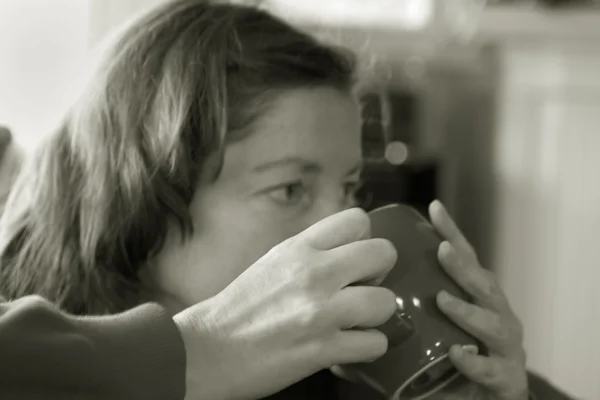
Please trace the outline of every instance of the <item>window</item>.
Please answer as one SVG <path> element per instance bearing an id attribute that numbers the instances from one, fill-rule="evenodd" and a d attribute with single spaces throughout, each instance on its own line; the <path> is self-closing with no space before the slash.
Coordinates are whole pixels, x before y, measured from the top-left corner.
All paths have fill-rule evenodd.
<path id="1" fill-rule="evenodd" d="M 88 2 L 84 0 L 0 0 L 0 124 L 9 126 L 16 141 L 26 146 L 36 142 L 38 138 L 53 129 L 60 120 L 71 101 L 74 87 L 74 78 L 88 47 Z"/>

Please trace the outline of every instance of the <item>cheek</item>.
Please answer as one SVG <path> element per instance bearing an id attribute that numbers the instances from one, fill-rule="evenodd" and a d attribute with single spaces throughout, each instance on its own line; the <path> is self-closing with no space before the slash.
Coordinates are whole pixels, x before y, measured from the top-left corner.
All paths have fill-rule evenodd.
<path id="1" fill-rule="evenodd" d="M 213 296 L 220 292 L 256 261 L 265 254 L 274 246 L 288 237 L 284 233 L 285 226 L 260 225 L 257 220 L 249 218 L 240 218 L 235 226 L 228 224 L 213 225 L 211 229 L 196 233 L 183 243 L 177 238 L 169 238 L 161 251 L 152 262 L 151 275 L 152 285 L 161 292 L 184 306 L 188 306 Z"/>
<path id="2" fill-rule="evenodd" d="M 149 275 L 151 286 L 156 289 L 158 296 L 165 296 L 185 306 L 210 298 L 220 285 L 220 275 L 216 270 L 215 266 L 218 262 L 213 255 L 207 256 L 212 253 L 207 251 L 197 237 L 189 238 L 183 243 L 178 235 L 172 235 L 166 241 L 164 246 L 150 264 Z"/>

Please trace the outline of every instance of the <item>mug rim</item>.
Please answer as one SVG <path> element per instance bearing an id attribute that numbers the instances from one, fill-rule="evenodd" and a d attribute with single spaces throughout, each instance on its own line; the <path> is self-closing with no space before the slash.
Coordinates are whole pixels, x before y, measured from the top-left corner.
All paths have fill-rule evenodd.
<path id="1" fill-rule="evenodd" d="M 381 206 L 369 211 L 369 214 L 372 213 L 387 209 L 389 208 L 402 207 L 402 204 L 400 203 L 392 203 L 385 205 Z"/>
<path id="2" fill-rule="evenodd" d="M 435 360 L 429 363 L 424 366 L 419 370 L 413 374 L 410 378 L 405 381 L 404 384 L 397 389 L 390 399 L 391 400 L 423 400 L 447 386 L 461 375 L 457 369 L 454 374 L 427 392 L 419 396 L 410 398 L 411 399 L 400 397 L 402 393 L 417 377 L 430 368 L 436 365 L 449 358 L 449 354 L 446 352 Z"/>

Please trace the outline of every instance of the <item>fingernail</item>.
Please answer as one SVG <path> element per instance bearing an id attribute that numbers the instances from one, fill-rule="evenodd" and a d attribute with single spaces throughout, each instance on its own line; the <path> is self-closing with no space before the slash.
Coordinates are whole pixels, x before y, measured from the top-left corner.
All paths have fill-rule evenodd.
<path id="1" fill-rule="evenodd" d="M 434 211 L 438 211 L 443 212 L 445 209 L 442 202 L 438 199 L 435 199 L 431 204 L 431 209 Z"/>
<path id="2" fill-rule="evenodd" d="M 474 355 L 477 355 L 478 353 L 478 347 L 474 345 L 464 345 L 463 347 L 462 345 L 462 350 L 467 353 Z"/>
<path id="3" fill-rule="evenodd" d="M 449 303 L 453 301 L 453 299 L 451 295 L 447 292 L 444 290 L 442 290 L 439 294 L 439 296 L 440 300 L 444 303 Z"/>
<path id="4" fill-rule="evenodd" d="M 453 251 L 453 248 L 451 244 L 447 241 L 443 241 L 440 245 L 439 248 L 440 252 L 444 255 L 451 255 Z"/>

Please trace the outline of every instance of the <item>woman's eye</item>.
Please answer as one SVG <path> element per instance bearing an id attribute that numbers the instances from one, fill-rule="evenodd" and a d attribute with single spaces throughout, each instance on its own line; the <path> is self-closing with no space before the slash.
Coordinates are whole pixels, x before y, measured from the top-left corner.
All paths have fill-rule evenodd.
<path id="1" fill-rule="evenodd" d="M 291 206 L 296 205 L 306 200 L 308 195 L 308 191 L 305 185 L 301 182 L 296 182 L 287 184 L 272 190 L 268 193 L 270 197 L 278 203 L 284 205 Z"/>

